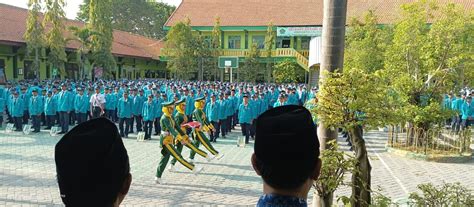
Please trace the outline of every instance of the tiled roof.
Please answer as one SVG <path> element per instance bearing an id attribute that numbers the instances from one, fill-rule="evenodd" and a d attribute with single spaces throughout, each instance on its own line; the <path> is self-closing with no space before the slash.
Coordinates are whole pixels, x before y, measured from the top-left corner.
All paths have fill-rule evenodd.
<path id="1" fill-rule="evenodd" d="M 313 26 L 322 25 L 323 13 L 323 0 L 184 0 L 169 19 L 165 26 L 172 26 L 187 17 L 191 20 L 191 26 L 214 26 L 215 17 L 220 17 L 220 22 L 221 26 L 266 26 L 271 20 L 275 26 Z M 415 0 L 348 0 L 348 18 L 360 16 L 368 10 L 374 10 L 379 19 L 379 23 L 384 24 L 393 23 L 399 13 L 401 4 L 417 1 Z M 474 9 L 474 0 L 437 0 L 442 4 L 449 2 L 457 3 L 467 9 Z"/>
<path id="2" fill-rule="evenodd" d="M 161 41 L 152 39 L 122 31 L 114 30 L 114 39 L 112 47 L 112 53 L 117 56 L 121 56 L 143 58 L 150 58 L 159 59 L 160 51 L 163 45 Z M 16 43 L 26 43 L 23 37 L 26 30 L 26 26 L 27 10 L 25 9 L 4 4 L 0 4 L 0 41 Z M 71 20 L 67 20 L 65 23 L 66 28 L 72 26 L 83 27 L 84 23 L 79 21 Z M 76 41 L 69 41 L 66 48 L 76 49 L 80 46 Z M 65 31 L 66 38 L 71 36 L 70 32 Z"/>

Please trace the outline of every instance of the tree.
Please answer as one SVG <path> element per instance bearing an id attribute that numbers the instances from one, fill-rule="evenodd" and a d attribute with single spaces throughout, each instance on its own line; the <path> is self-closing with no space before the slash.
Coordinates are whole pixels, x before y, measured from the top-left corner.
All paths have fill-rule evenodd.
<path id="1" fill-rule="evenodd" d="M 271 82 L 272 68 L 272 53 L 273 47 L 275 44 L 276 35 L 274 30 L 273 29 L 273 24 L 271 21 L 267 27 L 267 30 L 265 38 L 265 49 L 267 62 L 266 65 L 265 79 L 267 83 Z"/>
<path id="2" fill-rule="evenodd" d="M 370 204 L 371 178 L 370 174 L 371 168 L 362 132 L 363 128 L 369 129 L 375 127 L 384 126 L 388 124 L 398 123 L 400 108 L 398 103 L 388 94 L 389 88 L 383 81 L 382 71 L 377 71 L 373 73 L 369 73 L 364 70 L 355 68 L 347 68 L 341 73 L 335 73 L 325 72 L 325 78 L 321 83 L 321 89 L 319 93 L 319 102 L 317 112 L 320 123 L 324 123 L 329 129 L 334 130 L 341 128 L 347 131 L 355 152 L 356 163 L 352 175 L 352 206 L 367 206 Z"/>
<path id="3" fill-rule="evenodd" d="M 86 69 L 86 64 L 91 62 L 89 61 L 91 58 L 90 56 L 90 52 L 92 48 L 93 40 L 92 42 L 93 37 L 97 36 L 101 36 L 100 35 L 99 33 L 89 29 L 87 27 L 83 28 L 81 28 L 72 26 L 68 28 L 71 33 L 73 34 L 73 38 L 68 39 L 67 41 L 77 41 L 80 45 L 77 51 L 76 50 L 77 55 L 77 59 L 79 63 L 79 75 L 80 79 L 84 79 L 86 74 L 90 73 L 90 63 L 87 72 Z"/>
<path id="4" fill-rule="evenodd" d="M 198 74 L 198 80 L 202 81 L 203 79 L 204 81 L 204 74 L 207 70 L 206 74 L 208 74 L 213 71 L 216 67 L 216 62 L 213 57 L 212 51 L 210 47 L 210 41 L 200 34 L 196 35 L 194 35 L 193 40 L 194 40 L 194 44 L 193 48 L 195 49 L 195 55 L 198 62 L 199 69 Z"/>
<path id="5" fill-rule="evenodd" d="M 273 76 L 275 80 L 275 82 L 280 83 L 299 83 L 304 82 L 304 71 L 298 64 L 293 61 L 289 60 L 286 60 L 281 62 L 274 66 L 273 72 Z"/>
<path id="6" fill-rule="evenodd" d="M 66 17 L 63 8 L 65 4 L 64 0 L 46 0 L 46 10 L 43 23 L 44 27 L 51 26 L 49 30 L 46 34 L 46 44 L 49 50 L 48 61 L 54 69 L 55 68 L 60 69 L 62 77 L 66 74 L 64 68 L 64 62 L 67 62 L 67 56 L 65 50 L 66 41 L 63 35 L 64 22 L 63 22 Z"/>
<path id="7" fill-rule="evenodd" d="M 94 65 L 102 66 L 106 75 L 111 75 L 111 70 L 115 69 L 116 63 L 111 51 L 112 51 L 113 33 L 111 18 L 111 10 L 112 0 L 90 0 L 90 9 L 88 27 L 90 29 L 96 31 L 102 35 L 92 37 L 92 54 Z"/>
<path id="8" fill-rule="evenodd" d="M 257 44 L 253 43 L 255 44 L 252 44 L 251 48 L 246 58 L 245 59 L 243 67 L 241 67 L 239 81 L 250 82 L 255 82 L 256 80 L 257 74 L 260 70 L 261 64 L 260 66 L 259 59 L 260 51 L 258 48 Z"/>
<path id="9" fill-rule="evenodd" d="M 213 58 L 214 59 L 210 62 L 214 62 L 214 66 L 211 71 L 207 71 L 209 75 L 213 74 L 214 76 L 214 80 L 217 80 L 218 73 L 220 72 L 218 68 L 217 62 L 219 57 L 221 53 L 221 36 L 220 21 L 220 17 L 216 17 L 212 32 L 211 39 L 211 47 Z M 239 71 L 236 72 L 239 73 Z"/>
<path id="10" fill-rule="evenodd" d="M 116 29 L 141 35 L 152 38 L 159 39 L 165 37 L 166 33 L 163 29 L 163 26 L 169 17 L 175 9 L 175 7 L 162 2 L 158 2 L 145 0 L 113 0 L 111 5 L 112 17 L 112 25 L 114 29 Z M 77 19 L 81 21 L 88 22 L 89 20 L 89 12 L 90 8 L 89 6 L 90 0 L 84 0 L 83 4 L 80 6 L 80 10 L 78 13 Z"/>
<path id="11" fill-rule="evenodd" d="M 39 14 L 41 10 L 41 0 L 28 0 L 28 9 L 29 7 L 28 13 L 26 31 L 24 36 L 27 46 L 27 55 L 30 56 L 33 52 L 34 56 L 33 66 L 32 65 L 36 78 L 39 74 L 40 60 L 39 61 L 41 50 L 44 45 L 44 34 L 43 36 L 44 29 L 39 19 Z"/>
<path id="12" fill-rule="evenodd" d="M 449 117 L 450 113 L 441 107 L 442 96 L 454 87 L 460 70 L 464 69 L 463 64 L 472 60 L 472 42 L 466 44 L 466 36 L 469 30 L 469 25 L 473 25 L 472 18 L 467 17 L 463 9 L 453 4 L 449 4 L 439 7 L 435 4 L 423 1 L 403 5 L 401 19 L 395 24 L 393 41 L 387 49 L 385 65 L 386 74 L 385 81 L 392 86 L 394 92 L 405 105 L 403 114 L 407 114 L 409 125 L 422 131 L 426 131 L 434 124 Z M 423 146 L 427 141 L 420 138 L 425 136 L 422 132 L 417 143 L 412 140 L 419 138 L 411 134 L 407 145 L 417 144 Z M 431 25 L 426 24 L 431 21 Z"/>
<path id="13" fill-rule="evenodd" d="M 175 76 L 175 78 L 184 79 L 189 79 L 197 71 L 196 68 L 195 47 L 196 43 L 195 38 L 192 33 L 189 19 L 178 23 L 171 28 L 166 37 L 166 42 L 165 46 L 166 50 L 170 52 L 170 58 L 168 62 L 167 67 Z"/>
<path id="14" fill-rule="evenodd" d="M 389 25 L 382 27 L 377 24 L 377 18 L 373 11 L 369 11 L 362 17 L 362 21 L 357 18 L 352 18 L 349 23 L 350 32 L 346 36 L 346 42 L 344 58 L 344 68 L 359 68 L 363 69 L 367 72 L 372 72 L 383 69 L 385 58 L 384 54 L 392 38 L 392 29 Z"/>

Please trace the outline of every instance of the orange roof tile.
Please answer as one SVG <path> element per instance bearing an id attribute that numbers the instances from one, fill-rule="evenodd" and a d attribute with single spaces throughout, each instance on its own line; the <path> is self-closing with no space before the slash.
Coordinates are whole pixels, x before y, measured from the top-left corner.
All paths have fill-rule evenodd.
<path id="1" fill-rule="evenodd" d="M 113 35 L 114 39 L 112 47 L 112 53 L 117 56 L 122 56 L 142 58 L 150 58 L 159 59 L 160 51 L 163 45 L 161 41 L 144 37 L 144 36 L 137 35 L 115 29 Z M 25 44 L 25 41 L 23 37 L 26 30 L 26 26 L 27 10 L 22 8 L 12 6 L 4 4 L 0 4 L 0 41 Z M 83 27 L 85 23 L 75 20 L 67 20 L 65 23 L 66 28 L 72 26 Z M 67 48 L 76 49 L 80 46 L 76 41 L 69 41 L 67 44 Z M 65 31 L 66 38 L 71 36 L 70 32 Z"/>
<path id="2" fill-rule="evenodd" d="M 183 0 L 182 2 L 169 19 L 165 25 L 170 27 L 187 17 L 190 18 L 192 26 L 213 26 L 215 17 L 220 17 L 221 22 L 221 26 L 266 26 L 271 20 L 275 26 L 317 26 L 322 25 L 323 13 L 323 0 Z M 400 6 L 405 3 L 413 2 L 416 0 L 348 0 L 348 18 L 353 17 L 357 17 L 369 10 L 374 10 L 379 19 L 379 23 L 386 24 L 392 23 L 398 17 Z M 474 0 L 437 0 L 441 3 L 454 2 L 459 4 L 468 9 L 474 9 Z"/>

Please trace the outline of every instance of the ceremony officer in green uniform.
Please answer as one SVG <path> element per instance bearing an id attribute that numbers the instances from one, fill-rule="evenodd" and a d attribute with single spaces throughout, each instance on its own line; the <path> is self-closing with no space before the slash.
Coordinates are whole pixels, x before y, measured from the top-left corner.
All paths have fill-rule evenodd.
<path id="1" fill-rule="evenodd" d="M 194 144 L 195 146 L 199 147 L 200 143 L 201 144 L 213 155 L 219 160 L 223 157 L 223 154 L 219 153 L 212 145 L 209 140 L 204 133 L 205 132 L 212 133 L 213 130 L 215 130 L 213 126 L 209 122 L 203 110 L 205 105 L 205 99 L 206 98 L 203 97 L 195 99 L 195 110 L 193 113 L 193 120 L 197 121 L 201 124 L 201 128 L 196 128 L 193 130 Z M 196 152 L 192 151 L 190 153 L 190 158 L 192 162 L 196 153 Z"/>
<path id="2" fill-rule="evenodd" d="M 188 118 L 185 113 L 186 107 L 187 107 L 186 102 L 184 97 L 183 99 L 182 99 L 175 103 L 177 112 L 174 116 L 175 126 L 176 131 L 187 141 L 181 141 L 175 140 L 175 145 L 176 149 L 180 156 L 183 148 L 183 144 L 184 142 L 186 147 L 187 147 L 192 151 L 207 159 L 208 162 L 212 160 L 215 157 L 211 154 L 208 154 L 205 152 L 199 149 L 193 144 L 186 133 L 187 129 L 183 126 L 181 125 L 188 123 Z M 172 172 L 176 171 L 174 167 L 177 160 L 173 157 L 169 170 Z"/>
<path id="3" fill-rule="evenodd" d="M 175 128 L 175 123 L 173 119 L 172 114 L 174 110 L 174 102 L 165 102 L 162 107 L 163 115 L 160 120 L 160 124 L 162 129 L 160 136 L 160 144 L 162 148 L 161 152 L 162 156 L 159 163 L 156 174 L 155 181 L 156 184 L 163 184 L 163 181 L 161 179 L 163 173 L 169 160 L 170 156 L 176 159 L 184 166 L 190 170 L 195 174 L 199 173 L 202 169 L 202 167 L 197 167 L 193 164 L 185 160 L 177 151 L 173 145 L 175 143 L 175 139 L 180 142 L 184 143 L 188 140 L 179 133 Z"/>

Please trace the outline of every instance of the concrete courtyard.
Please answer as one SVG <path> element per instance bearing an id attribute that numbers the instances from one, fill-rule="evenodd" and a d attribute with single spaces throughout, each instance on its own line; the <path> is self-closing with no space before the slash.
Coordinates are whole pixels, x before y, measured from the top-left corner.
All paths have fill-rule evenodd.
<path id="1" fill-rule="evenodd" d="M 158 137 L 153 137 L 153 141 L 139 142 L 133 139 L 134 135 L 124 141 L 130 157 L 131 169 L 133 180 L 130 191 L 124 202 L 124 206 L 165 206 L 188 205 L 255 205 L 262 192 L 262 183 L 253 170 L 250 164 L 250 157 L 253 151 L 253 145 L 248 145 L 244 148 L 236 147 L 236 140 L 239 135 L 238 130 L 234 130 L 226 139 L 219 139 L 215 147 L 226 155 L 220 160 L 214 160 L 209 163 L 202 158 L 197 158 L 196 162 L 205 168 L 201 174 L 194 175 L 179 165 L 177 173 L 164 172 L 163 179 L 166 185 L 157 185 L 152 182 L 160 156 Z M 47 131 L 32 135 L 27 135 L 11 133 L 7 134 L 2 130 L 0 134 L 0 206 L 53 206 L 62 204 L 55 178 L 54 147 L 60 137 L 51 137 Z M 407 198 L 410 192 L 416 191 L 416 186 L 421 183 L 431 182 L 437 184 L 445 182 L 459 182 L 470 187 L 474 186 L 474 161 L 461 164 L 451 164 L 427 162 L 412 160 L 385 152 L 386 133 L 373 131 L 365 134 L 372 166 L 372 183 L 374 187 L 380 186 L 385 194 L 395 200 Z M 343 187 L 337 191 L 335 195 L 349 195 L 351 190 L 347 187 Z M 346 143 L 340 138 L 341 149 L 348 150 Z M 184 157 L 188 157 L 189 152 L 186 148 L 183 153 Z"/>

